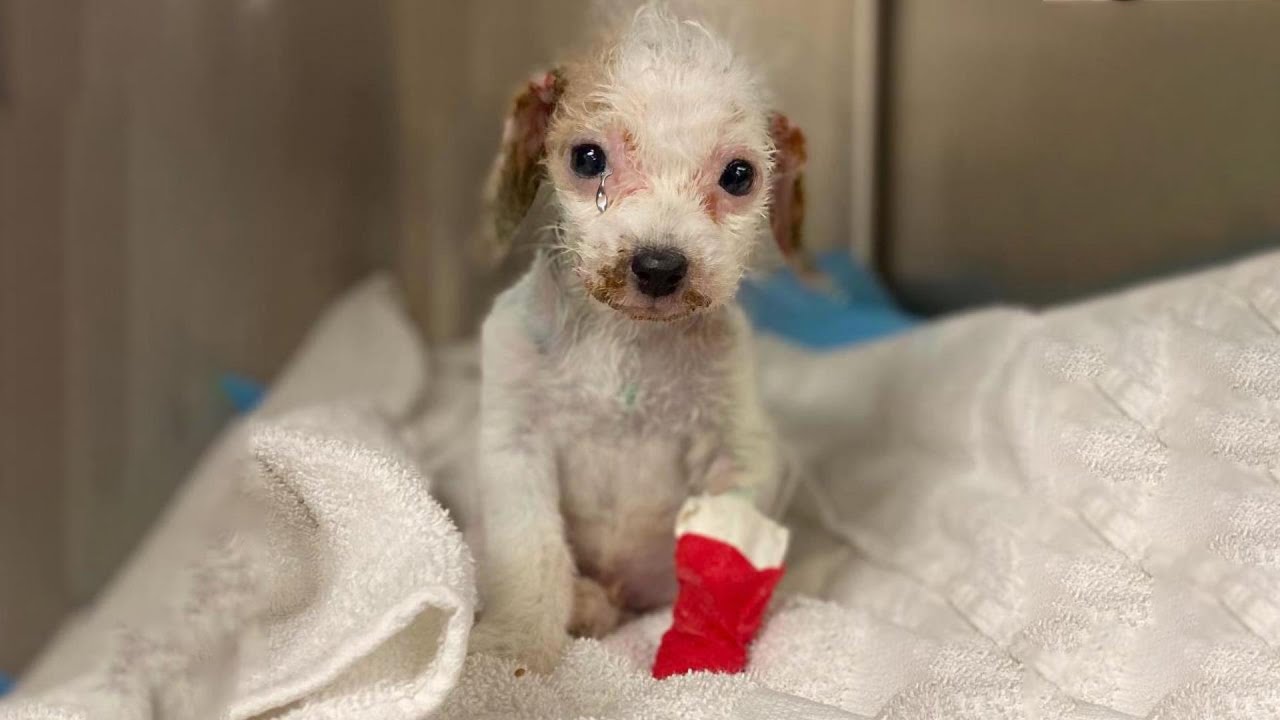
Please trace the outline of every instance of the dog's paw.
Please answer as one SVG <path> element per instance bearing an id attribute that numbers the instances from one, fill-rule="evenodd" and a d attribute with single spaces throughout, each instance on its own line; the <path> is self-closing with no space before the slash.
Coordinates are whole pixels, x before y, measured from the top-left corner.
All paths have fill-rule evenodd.
<path id="1" fill-rule="evenodd" d="M 614 630 L 620 622 L 622 614 L 618 606 L 614 603 L 607 590 L 592 578 L 577 577 L 574 584 L 573 610 L 569 626 L 569 633 L 578 637 L 600 638 Z"/>
<path id="2" fill-rule="evenodd" d="M 474 654 L 494 656 L 517 661 L 516 676 L 523 675 L 526 671 L 541 674 L 548 674 L 556 667 L 569 640 L 568 634 L 563 631 L 539 633 L 533 632 L 531 628 L 514 623 L 481 620 L 472 630 L 469 651 Z"/>

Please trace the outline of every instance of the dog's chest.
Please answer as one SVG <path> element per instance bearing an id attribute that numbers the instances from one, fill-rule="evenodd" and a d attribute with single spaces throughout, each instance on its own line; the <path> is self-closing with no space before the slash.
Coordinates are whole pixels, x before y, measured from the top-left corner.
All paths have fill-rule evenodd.
<path id="1" fill-rule="evenodd" d="M 683 436 L 721 424 L 731 395 L 730 338 L 687 340 L 649 336 L 616 338 L 605 332 L 584 334 L 574 343 L 550 355 L 544 367 L 543 380 L 547 410 L 553 412 L 564 433 L 571 436 L 608 435 L 631 438 L 638 436 Z"/>
<path id="2" fill-rule="evenodd" d="M 669 602 L 675 589 L 672 565 L 674 516 L 698 481 L 688 459 L 691 448 L 720 434 L 731 395 L 730 338 L 691 341 L 645 342 L 645 338 L 592 337 L 587 334 L 548 366 L 547 385 L 554 407 L 557 464 L 566 532 L 580 569 L 618 592 L 629 606 L 643 608 Z"/>
<path id="3" fill-rule="evenodd" d="M 607 442 L 590 438 L 580 442 L 562 443 L 557 455 L 566 536 L 579 570 L 609 588 L 629 607 L 640 610 L 670 602 L 675 589 L 672 564 L 674 548 L 673 528 L 675 515 L 689 494 L 690 477 L 678 439 L 649 437 L 630 442 L 620 441 Z"/>

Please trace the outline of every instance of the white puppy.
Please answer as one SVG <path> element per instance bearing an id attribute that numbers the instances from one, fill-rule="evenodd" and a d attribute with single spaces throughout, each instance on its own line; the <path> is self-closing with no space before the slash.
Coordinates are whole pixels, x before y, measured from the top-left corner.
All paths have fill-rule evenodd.
<path id="1" fill-rule="evenodd" d="M 798 248 L 803 137 L 783 116 L 769 112 L 759 82 L 723 42 L 698 24 L 678 19 L 662 8 L 647 6 L 592 52 L 532 81 L 514 103 L 489 191 L 498 235 L 508 242 L 518 233 L 541 235 L 544 247 L 523 279 L 499 297 L 484 326 L 479 483 L 480 527 L 475 529 L 483 605 L 472 650 L 514 657 L 537 672 L 552 668 L 570 634 L 601 635 L 629 614 L 672 602 L 676 588 L 673 564 L 675 514 L 689 494 L 735 489 L 752 493 L 761 510 L 777 513 L 786 496 L 773 434 L 755 395 L 747 322 L 732 299 L 753 248 L 770 228 L 785 253 Z M 540 190 L 551 219 L 546 227 L 528 219 Z"/>

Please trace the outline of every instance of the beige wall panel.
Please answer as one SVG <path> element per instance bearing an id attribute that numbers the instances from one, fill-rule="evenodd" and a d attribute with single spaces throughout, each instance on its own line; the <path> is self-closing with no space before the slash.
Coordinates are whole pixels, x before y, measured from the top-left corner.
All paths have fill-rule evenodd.
<path id="1" fill-rule="evenodd" d="M 1267 1 L 1119 3 L 1045 3 L 1021 0 L 894 0 L 890 94 L 888 267 L 900 287 L 916 302 L 934 309 L 994 299 L 1042 302 L 1062 299 L 1280 240 L 1280 3 Z"/>
<path id="2" fill-rule="evenodd" d="M 33 653 L 67 607 L 69 598 L 62 570 L 65 535 L 63 511 L 65 432 L 64 399 L 65 340 L 60 321 L 66 309 L 61 235 L 65 158 L 63 138 L 69 95 L 76 72 L 76 3 L 0 3 L 0 159 L 0 671 L 15 671 Z"/>
<path id="3" fill-rule="evenodd" d="M 269 380 L 326 302 L 390 255 L 392 146 L 391 49 L 385 5 L 334 0 L 117 0 L 79 3 L 7 0 L 4 47 L 12 59 L 0 128 L 0 278 L 3 303 L 0 488 L 0 670 L 25 659 L 67 603 L 89 599 L 139 539 L 199 453 L 232 413 L 215 382 L 225 370 Z"/>

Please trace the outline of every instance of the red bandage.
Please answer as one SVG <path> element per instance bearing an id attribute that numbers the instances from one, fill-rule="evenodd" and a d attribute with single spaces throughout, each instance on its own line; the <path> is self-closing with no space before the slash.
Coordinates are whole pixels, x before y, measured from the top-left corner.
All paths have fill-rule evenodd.
<path id="1" fill-rule="evenodd" d="M 758 513 L 748 502 L 737 498 L 693 498 L 681 514 L 675 560 L 679 591 L 674 607 L 672 627 L 663 635 L 653 667 L 653 676 L 658 679 L 694 671 L 733 673 L 745 669 L 749 645 L 759 630 L 767 604 L 784 571 L 781 561 L 786 546 L 787 532 Z"/>

